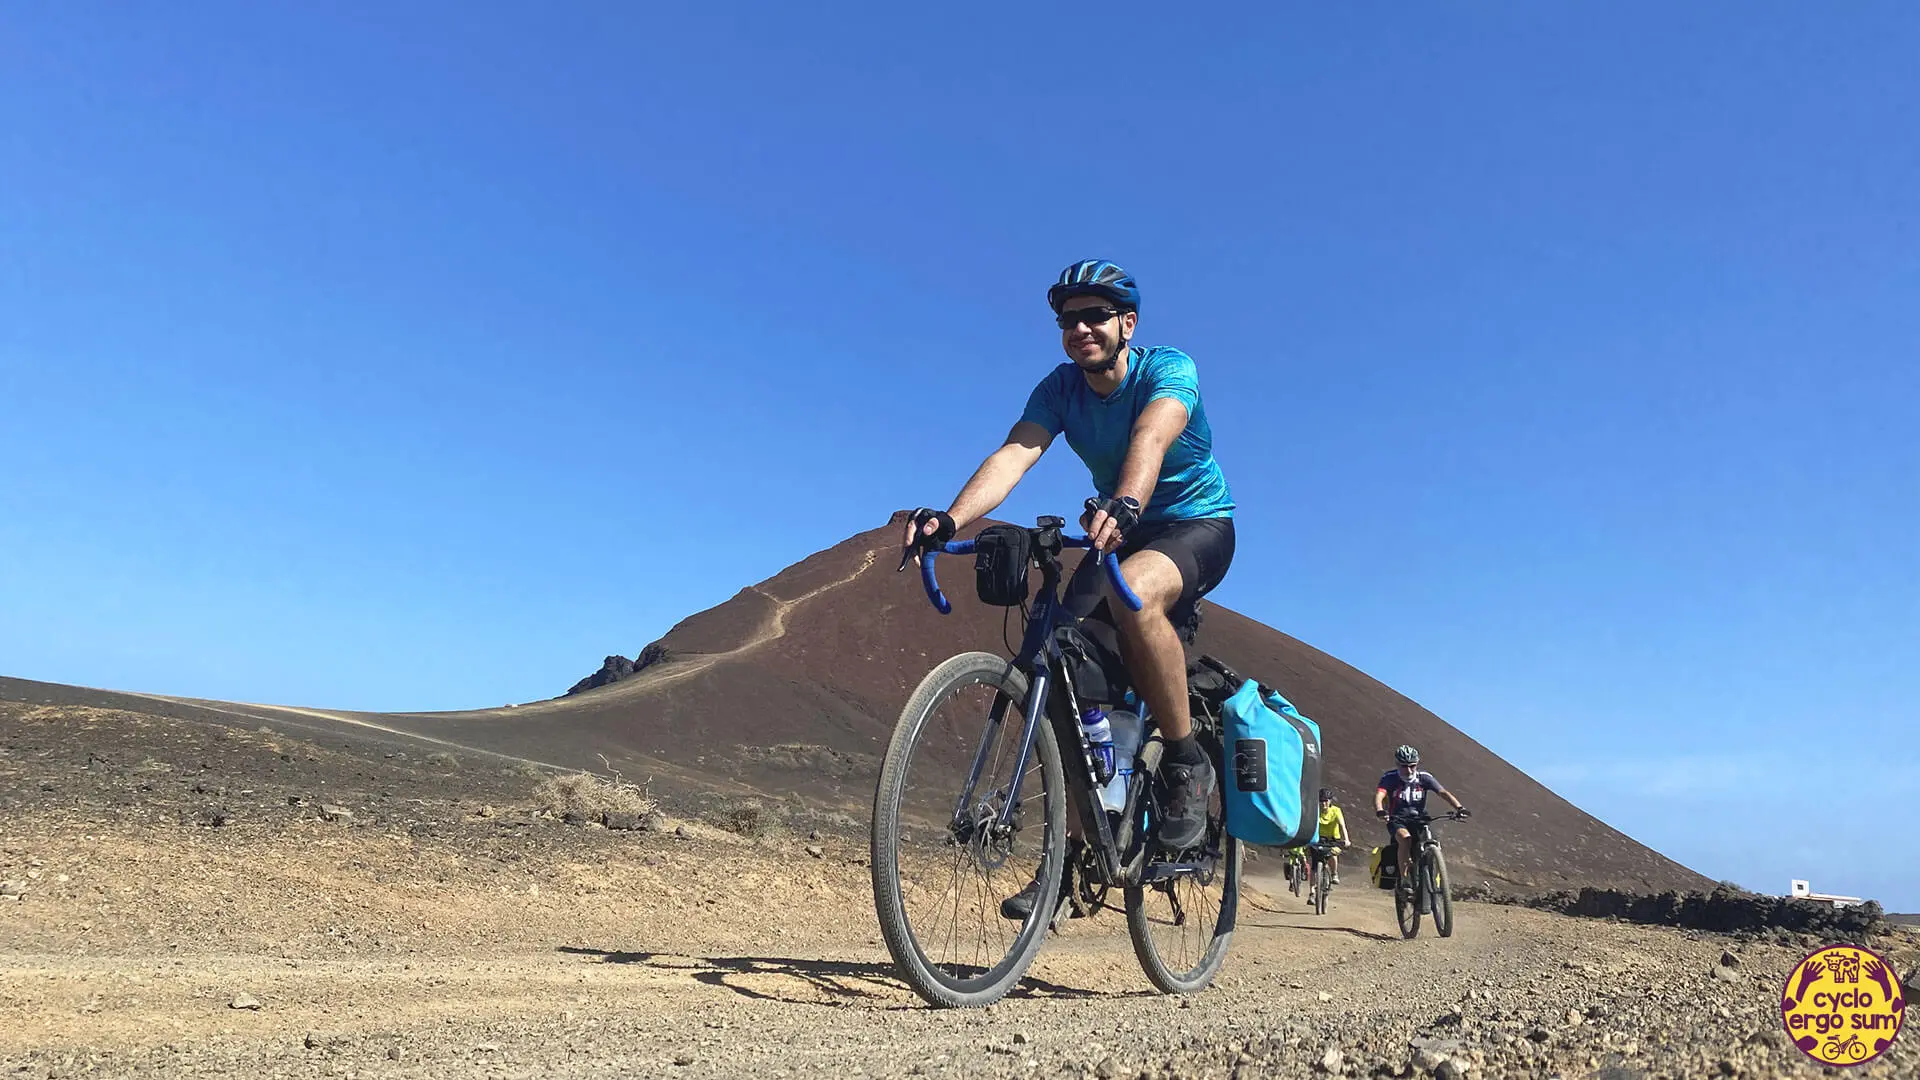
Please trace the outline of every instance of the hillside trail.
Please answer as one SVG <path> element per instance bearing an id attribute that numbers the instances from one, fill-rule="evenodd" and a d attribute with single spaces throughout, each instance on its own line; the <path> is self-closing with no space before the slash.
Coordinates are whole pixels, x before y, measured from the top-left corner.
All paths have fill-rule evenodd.
<path id="1" fill-rule="evenodd" d="M 867 550 L 853 572 L 791 598 L 782 599 L 758 583 L 747 588 L 770 601 L 773 606 L 743 642 L 727 650 L 671 658 L 619 683 L 614 692 L 624 695 L 643 694 L 699 674 L 723 662 L 739 659 L 787 635 L 789 616 L 802 605 L 854 582 L 878 561 L 878 551 Z M 267 723 L 299 718 L 339 724 L 432 745 L 452 751 L 488 756 L 504 761 L 523 762 L 558 770 L 564 765 L 477 748 L 465 743 L 401 727 L 358 712 L 250 702 L 234 702 L 117 690 L 125 696 L 184 705 L 245 720 Z M 436 714 L 445 717 L 506 719 L 531 716 L 570 704 L 566 697 L 499 708 Z"/>
<path id="2" fill-rule="evenodd" d="M 745 641 L 731 649 L 670 659 L 619 684 L 619 692 L 626 694 L 646 692 L 691 677 L 725 661 L 736 660 L 785 636 L 788 617 L 795 609 L 825 594 L 850 584 L 875 564 L 878 552 L 871 550 L 864 553 L 858 566 L 849 574 L 789 599 L 782 599 L 758 584 L 749 587 L 749 591 L 759 594 L 773 603 L 772 608 Z"/>
<path id="3" fill-rule="evenodd" d="M 789 616 L 800 607 L 854 582 L 878 561 L 879 551 L 870 549 L 862 554 L 859 564 L 849 574 L 816 587 L 800 595 L 782 599 L 759 582 L 745 589 L 768 600 L 773 605 L 742 642 L 725 650 L 671 656 L 621 681 L 605 692 L 621 696 L 643 695 L 703 673 L 724 662 L 738 660 L 787 635 Z M 566 707 L 570 699 L 562 697 L 518 706 L 513 711 L 514 715 Z M 491 714 L 503 714 L 506 710 L 486 710 Z"/>

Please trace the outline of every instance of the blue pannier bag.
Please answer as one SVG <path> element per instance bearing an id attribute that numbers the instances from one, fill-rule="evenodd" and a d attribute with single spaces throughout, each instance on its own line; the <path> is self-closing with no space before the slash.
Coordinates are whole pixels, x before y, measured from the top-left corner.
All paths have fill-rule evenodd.
<path id="1" fill-rule="evenodd" d="M 1318 819 L 1316 795 L 1320 782 L 1322 748 L 1318 724 L 1304 716 L 1281 694 L 1248 677 L 1226 700 L 1222 710 L 1226 763 L 1223 793 L 1227 831 L 1244 842 L 1285 847 L 1311 843 L 1317 839 Z"/>

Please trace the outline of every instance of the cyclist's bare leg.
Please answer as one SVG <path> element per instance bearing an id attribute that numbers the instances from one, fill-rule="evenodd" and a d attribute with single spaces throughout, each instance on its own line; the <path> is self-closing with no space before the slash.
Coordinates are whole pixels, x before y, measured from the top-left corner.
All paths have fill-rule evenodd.
<path id="1" fill-rule="evenodd" d="M 1108 604 L 1115 611 L 1122 647 L 1137 691 L 1150 707 L 1168 744 L 1159 772 L 1168 789 L 1155 832 L 1158 845 L 1169 850 L 1187 849 L 1205 837 L 1209 816 L 1209 799 L 1217 784 L 1213 766 L 1194 741 L 1187 694 L 1185 655 L 1168 614 L 1185 588 L 1178 566 L 1162 552 L 1146 548 L 1128 557 L 1120 567 L 1128 583 L 1142 601 L 1142 610 L 1132 613 L 1124 605 Z"/>
<path id="2" fill-rule="evenodd" d="M 1192 729 L 1188 705 L 1185 654 L 1168 614 L 1185 588 L 1177 565 L 1163 553 L 1149 549 L 1133 553 L 1121 566 L 1128 585 L 1143 602 L 1141 612 L 1133 612 L 1117 602 L 1108 603 L 1118 625 L 1121 650 L 1141 697 L 1151 709 L 1161 732 L 1168 740 L 1188 737 Z"/>
<path id="3" fill-rule="evenodd" d="M 1397 840 L 1397 850 L 1399 881 L 1404 885 L 1410 881 L 1411 833 L 1404 827 L 1398 827 L 1394 830 Z"/>

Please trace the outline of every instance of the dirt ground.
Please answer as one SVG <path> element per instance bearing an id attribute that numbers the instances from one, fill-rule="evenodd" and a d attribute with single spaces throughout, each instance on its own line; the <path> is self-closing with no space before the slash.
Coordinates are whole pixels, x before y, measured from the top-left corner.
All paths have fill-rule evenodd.
<path id="1" fill-rule="evenodd" d="M 1811 1075 L 1819 1070 L 1788 1044 L 1778 1020 L 1781 984 L 1812 941 L 1743 940 L 1463 902 L 1454 938 L 1400 939 L 1388 901 L 1353 867 L 1322 918 L 1257 865 L 1227 967 L 1211 990 L 1186 1000 L 1155 994 L 1137 968 L 1119 912 L 1071 922 L 1049 941 L 1021 990 L 990 1010 L 929 1010 L 894 977 L 874 919 L 864 830 L 828 818 L 709 816 L 750 836 L 678 811 L 641 832 L 568 824 L 536 812 L 538 769 L 441 748 L 214 725 L 129 711 L 0 702 L 0 905 L 0 1076 L 519 1077 L 949 1076 L 1236 1077 L 1308 1075 L 1654 1077 Z M 1909 1033 L 1857 1076 L 1920 1076 L 1920 1036 Z M 1874 944 L 1910 973 L 1920 942 L 1905 931 Z"/>

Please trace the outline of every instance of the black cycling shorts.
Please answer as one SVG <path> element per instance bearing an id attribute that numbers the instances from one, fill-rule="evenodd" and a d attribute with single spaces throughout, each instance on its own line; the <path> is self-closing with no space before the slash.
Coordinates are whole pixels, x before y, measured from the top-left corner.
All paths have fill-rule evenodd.
<path id="1" fill-rule="evenodd" d="M 1407 829 L 1410 836 L 1417 836 L 1422 825 L 1429 821 L 1429 817 L 1424 810 L 1401 810 L 1391 814 L 1386 824 L 1390 836 L 1398 837 L 1396 830 L 1403 827 Z"/>
<path id="2" fill-rule="evenodd" d="M 1223 580 L 1232 561 L 1236 545 L 1233 518 L 1217 517 L 1142 524 L 1126 535 L 1116 554 L 1123 560 L 1139 550 L 1155 550 L 1167 556 L 1180 572 L 1183 584 L 1182 592 L 1169 612 L 1169 617 L 1182 641 L 1191 644 L 1199 628 L 1198 601 Z M 1093 618 L 1112 622 L 1105 600 L 1093 612 Z"/>

